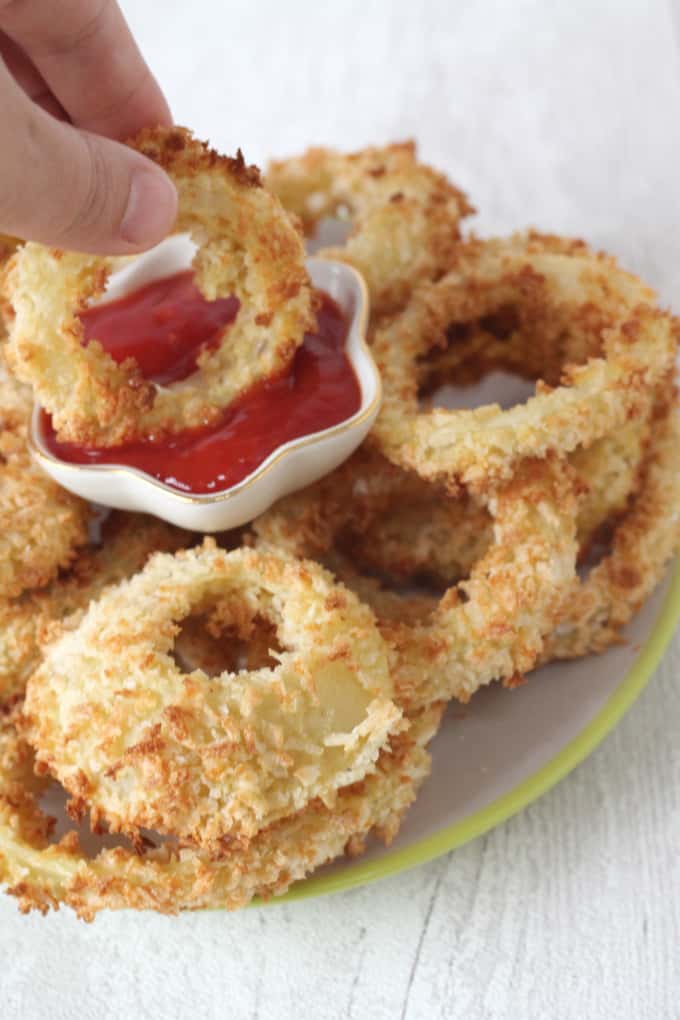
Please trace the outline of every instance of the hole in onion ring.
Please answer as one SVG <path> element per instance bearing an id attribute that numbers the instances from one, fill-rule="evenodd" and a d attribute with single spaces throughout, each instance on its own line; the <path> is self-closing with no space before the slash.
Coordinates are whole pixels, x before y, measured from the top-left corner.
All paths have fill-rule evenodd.
<path id="1" fill-rule="evenodd" d="M 612 552 L 616 529 L 625 515 L 625 513 L 610 517 L 599 525 L 583 544 L 579 554 L 577 565 L 577 573 L 582 583 L 587 579 L 593 569 L 605 560 Z"/>
<path id="2" fill-rule="evenodd" d="M 563 351 L 571 346 L 567 336 L 557 331 L 548 345 L 538 337 L 533 345 L 535 324 L 525 321 L 518 307 L 506 302 L 473 322 L 452 322 L 446 329 L 442 347 L 438 347 L 417 359 L 420 378 L 418 405 L 421 412 L 436 408 L 470 410 L 494 403 L 504 410 L 523 404 L 536 393 L 535 384 L 540 381 L 552 386 L 559 385 L 563 369 Z M 586 315 L 588 343 L 574 352 L 570 360 L 571 365 L 583 364 L 590 356 L 599 356 L 601 352 L 600 321 Z M 524 357 L 531 351 L 527 364 Z"/>
<path id="3" fill-rule="evenodd" d="M 455 409 L 471 409 L 492 403 L 496 403 L 504 410 L 523 403 L 534 394 L 534 385 L 517 374 L 500 370 L 492 370 L 478 382 L 467 386 L 445 382 L 430 389 L 424 384 L 419 393 L 419 409 L 426 411 L 436 408 Z"/>
<path id="4" fill-rule="evenodd" d="M 286 650 L 279 641 L 276 628 L 270 621 L 259 615 L 250 620 L 247 627 L 227 623 L 214 614 L 204 613 L 190 615 L 182 623 L 171 654 L 181 669 L 187 673 L 200 669 L 210 677 L 218 676 L 225 671 L 236 673 L 244 671 L 276 667 L 277 655 Z"/>
<path id="5" fill-rule="evenodd" d="M 135 842 L 122 833 L 110 833 L 103 824 L 97 827 L 92 826 L 89 811 L 74 816 L 69 813 L 71 798 L 64 788 L 55 778 L 50 776 L 41 796 L 36 801 L 37 806 L 46 818 L 49 830 L 47 846 L 56 846 L 67 836 L 77 836 L 79 847 L 84 857 L 93 861 L 102 851 L 118 848 L 141 855 L 148 850 L 177 842 L 174 838 L 151 830 L 143 829 L 137 834 Z"/>

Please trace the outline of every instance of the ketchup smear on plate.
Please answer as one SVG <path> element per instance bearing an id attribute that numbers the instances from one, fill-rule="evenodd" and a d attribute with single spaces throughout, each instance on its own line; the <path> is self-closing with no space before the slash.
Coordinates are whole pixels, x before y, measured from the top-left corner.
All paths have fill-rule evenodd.
<path id="1" fill-rule="evenodd" d="M 318 291 L 317 331 L 306 335 L 286 373 L 258 383 L 228 406 L 219 423 L 155 439 L 146 439 L 109 448 L 91 448 L 58 441 L 47 413 L 43 420 L 46 445 L 61 460 L 82 464 L 122 464 L 140 469 L 165 484 L 187 493 L 208 494 L 226 489 L 245 479 L 277 448 L 290 440 L 325 430 L 351 417 L 361 406 L 360 386 L 345 350 L 348 324 L 341 309 L 326 292 Z M 190 270 L 151 283 L 121 299 L 87 309 L 82 315 L 86 341 L 96 338 L 118 363 L 133 356 L 145 377 L 164 385 L 184 379 L 196 369 L 199 353 L 218 344 L 224 329 L 238 313 L 238 302 L 232 298 L 208 302 L 195 285 Z"/>

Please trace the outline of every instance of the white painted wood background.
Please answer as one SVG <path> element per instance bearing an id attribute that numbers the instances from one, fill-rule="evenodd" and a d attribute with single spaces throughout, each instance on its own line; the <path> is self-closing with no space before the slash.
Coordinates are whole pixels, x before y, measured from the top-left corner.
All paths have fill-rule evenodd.
<path id="1" fill-rule="evenodd" d="M 680 694 L 678 636 L 645 694 L 596 753 L 549 795 L 489 835 L 428 866 L 351 894 L 229 915 L 220 913 L 174 918 L 127 915 L 104 916 L 88 927 L 67 914 L 20 918 L 12 901 L 0 899 L 0 1016 L 5 1020 L 144 1018 L 405 1018 L 663 1020 L 680 1017 Z M 528 224 L 583 234 L 646 275 L 680 312 L 680 61 L 671 5 L 663 0 L 617 2 L 500 0 L 472 3 L 371 0 L 325 4 L 299 0 L 193 0 L 129 0 L 123 6 L 173 104 L 176 117 L 229 151 L 241 144 L 249 160 L 292 153 L 313 142 L 349 146 L 416 135 L 427 158 L 451 172 L 480 206 L 479 230 L 506 230 Z"/>

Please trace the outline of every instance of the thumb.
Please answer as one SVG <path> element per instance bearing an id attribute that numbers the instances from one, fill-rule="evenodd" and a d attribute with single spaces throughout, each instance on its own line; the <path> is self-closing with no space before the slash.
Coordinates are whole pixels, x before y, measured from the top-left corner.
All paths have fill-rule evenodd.
<path id="1" fill-rule="evenodd" d="M 0 123 L 0 231 L 52 246 L 98 254 L 123 255 L 145 250 L 162 240 L 171 230 L 176 218 L 177 194 L 173 184 L 162 170 L 142 155 L 117 142 L 75 129 L 72 125 L 58 121 L 13 90 Z"/>

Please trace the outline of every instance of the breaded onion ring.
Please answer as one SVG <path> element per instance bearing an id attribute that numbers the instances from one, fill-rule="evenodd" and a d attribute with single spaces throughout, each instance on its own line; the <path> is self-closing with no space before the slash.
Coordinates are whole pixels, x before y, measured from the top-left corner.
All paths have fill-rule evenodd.
<path id="1" fill-rule="evenodd" d="M 630 501 L 635 495 L 641 483 L 642 468 L 654 418 L 652 413 L 642 418 L 634 419 L 596 441 L 590 447 L 578 447 L 569 457 L 569 462 L 583 491 L 583 496 L 580 501 L 577 519 L 577 532 L 582 560 L 587 558 L 588 550 L 602 529 L 618 519 L 626 510 Z"/>
<path id="2" fill-rule="evenodd" d="M 398 701 L 411 710 L 434 701 L 454 697 L 466 702 L 479 687 L 496 679 L 508 679 L 533 667 L 541 649 L 544 636 L 553 630 L 568 585 L 573 577 L 576 556 L 575 523 L 576 498 L 568 467 L 551 456 L 544 459 L 522 461 L 511 481 L 479 495 L 493 522 L 493 542 L 471 570 L 469 578 L 446 592 L 427 621 L 415 625 L 381 622 L 381 629 L 397 653 L 393 670 Z M 332 550 L 335 537 L 351 520 L 369 520 L 375 512 L 375 493 L 390 486 L 389 473 L 381 481 L 375 459 L 360 470 L 362 453 L 330 477 L 283 500 L 253 523 L 256 540 L 304 555 L 319 555 Z"/>
<path id="3" fill-rule="evenodd" d="M 117 583 L 139 571 L 154 551 L 174 551 L 189 542 L 189 534 L 146 515 L 122 513 L 113 514 L 104 524 L 101 544 L 88 546 L 80 550 L 68 571 L 43 589 L 25 592 L 17 599 L 0 601 L 0 705 L 23 695 L 28 678 L 40 662 L 43 650 L 62 625 L 73 627 L 79 619 L 79 613 L 109 585 Z"/>
<path id="4" fill-rule="evenodd" d="M 483 505 L 466 492 L 457 498 L 447 497 L 436 484 L 427 482 L 410 473 L 402 473 L 402 484 L 396 483 L 393 501 L 360 530 L 351 529 L 344 544 L 355 563 L 396 582 L 420 581 L 451 584 L 465 578 L 493 541 L 492 520 Z M 633 420 L 586 448 L 579 447 L 568 458 L 581 493 L 576 519 L 579 559 L 584 559 L 601 529 L 624 512 L 639 483 L 641 466 L 651 424 L 651 417 Z"/>
<path id="5" fill-rule="evenodd" d="M 0 234 L 0 343 L 6 339 L 6 330 L 11 318 L 11 308 L 8 301 L 3 297 L 4 289 L 4 274 L 7 263 L 10 257 L 16 249 L 18 245 L 16 239 Z"/>
<path id="6" fill-rule="evenodd" d="M 109 273 L 121 260 L 52 250 L 36 244 L 26 244 L 10 261 L 5 290 L 15 312 L 8 345 L 13 368 L 20 379 L 31 384 L 40 402 L 51 414 L 60 440 L 107 447 L 145 435 L 179 431 L 214 421 L 225 406 L 257 380 L 282 371 L 314 322 L 313 297 L 304 263 L 304 247 L 296 228 L 276 198 L 261 186 L 258 169 L 246 166 L 240 153 L 236 159 L 220 156 L 181 128 L 144 131 L 132 145 L 164 168 L 176 184 L 180 200 L 175 232 L 189 232 L 199 247 L 193 263 L 198 287 L 208 300 L 235 295 L 241 306 L 218 347 L 200 354 L 197 371 L 181 382 L 164 388 L 144 379 L 134 358 L 118 365 L 95 340 L 83 345 L 84 328 L 78 316 L 87 304 L 103 293 Z"/>
<path id="7" fill-rule="evenodd" d="M 31 749 L 21 738 L 10 717 L 0 721 L 0 879 L 18 899 L 21 911 L 58 909 L 60 903 L 72 907 L 82 919 L 90 920 L 102 909 L 147 909 L 173 914 L 182 910 L 212 908 L 237 909 L 258 896 L 265 898 L 283 894 L 295 882 L 347 850 L 358 853 L 371 831 L 388 844 L 395 836 L 403 816 L 430 771 L 431 760 L 425 747 L 439 726 L 443 706 L 433 705 L 416 717 L 407 732 L 391 737 L 388 745 L 381 753 L 374 772 L 358 783 L 340 790 L 333 809 L 316 799 L 304 809 L 260 831 L 252 840 L 229 842 L 219 860 L 212 860 L 205 852 L 168 843 L 141 855 L 123 848 L 104 850 L 91 860 L 81 852 L 75 832 L 68 835 L 57 845 L 48 846 L 49 822 L 38 807 Z"/>
<path id="8" fill-rule="evenodd" d="M 653 293 L 635 278 L 619 269 L 613 259 L 598 254 L 538 252 L 536 237 L 471 243 L 461 246 L 454 271 L 437 283 L 421 286 L 403 313 L 375 334 L 374 353 L 383 376 L 384 403 L 371 437 L 389 459 L 429 479 L 481 484 L 510 476 L 522 457 L 541 457 L 550 451 L 566 453 L 601 438 L 634 417 L 648 413 L 653 392 L 674 362 L 679 335 L 678 322 L 652 305 Z M 525 403 L 504 411 L 497 405 L 454 411 L 437 408 L 421 413 L 418 406 L 419 381 L 428 373 L 425 365 L 419 377 L 419 360 L 443 343 L 454 327 L 502 312 L 517 324 L 505 338 L 509 346 L 529 338 L 536 351 L 551 351 L 557 343 L 562 353 L 562 382 L 554 389 L 539 382 L 536 395 Z"/>
<path id="9" fill-rule="evenodd" d="M 351 223 L 351 232 L 345 246 L 321 249 L 317 254 L 349 263 L 361 272 L 368 284 L 374 316 L 393 312 L 402 307 L 419 281 L 436 279 L 448 268 L 458 239 L 460 219 L 474 211 L 464 194 L 450 183 L 444 175 L 417 161 L 415 143 L 407 142 L 345 154 L 322 148 L 312 148 L 299 157 L 271 163 L 267 172 L 266 183 L 287 208 L 299 216 L 306 230 L 311 233 L 323 217 L 346 218 Z"/>
<path id="10" fill-rule="evenodd" d="M 438 600 L 435 595 L 424 592 L 407 592 L 389 587 L 388 583 L 373 574 L 362 572 L 348 555 L 335 548 L 323 557 L 324 564 L 342 583 L 356 594 L 372 609 L 382 630 L 392 624 L 398 624 L 404 626 L 413 626 L 426 623 L 431 618 L 437 608 Z M 408 705 L 405 711 L 408 717 Z"/>
<path id="11" fill-rule="evenodd" d="M 639 490 L 628 511 L 614 531 L 610 551 L 589 573 L 584 581 L 575 580 L 567 597 L 555 631 L 547 641 L 542 657 L 545 662 L 555 658 L 571 658 L 602 651 L 620 639 L 621 631 L 661 579 L 671 559 L 680 546 L 680 420 L 677 401 L 673 392 L 658 404 L 651 432 L 650 447 L 644 463 Z"/>
<path id="12" fill-rule="evenodd" d="M 26 710 L 38 756 L 80 804 L 87 802 L 94 822 L 133 835 L 144 827 L 194 842 L 218 854 L 233 835 L 251 837 L 263 827 L 319 798 L 332 805 L 339 789 L 370 774 L 389 735 L 404 725 L 393 701 L 387 649 L 376 628 L 372 612 L 315 563 L 298 561 L 280 553 L 243 549 L 226 553 L 207 540 L 201 549 L 154 557 L 139 575 L 102 595 L 77 628 L 52 645 L 27 687 Z M 184 675 L 170 656 L 178 623 L 189 614 L 214 608 L 223 620 L 247 626 L 260 615 L 275 624 L 282 649 L 275 667 L 211 677 L 199 671 Z"/>
<path id="13" fill-rule="evenodd" d="M 88 540 L 88 523 L 91 515 L 88 503 L 62 489 L 35 465 L 27 445 L 28 424 L 32 406 L 29 391 L 6 374 L 4 364 L 0 362 L 0 599 L 14 598 L 25 590 L 42 586 L 55 577 L 59 569 L 68 566 L 75 556 L 77 548 Z"/>

